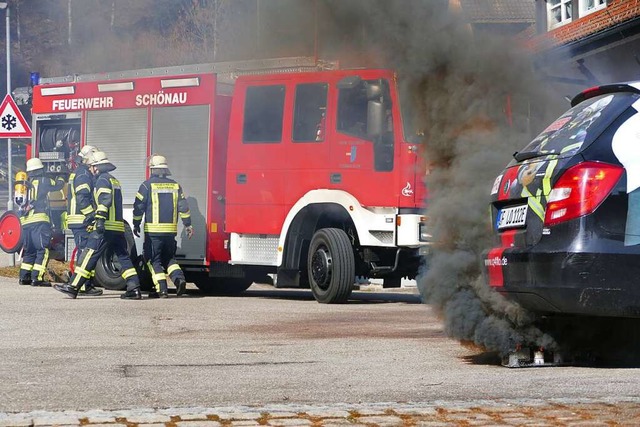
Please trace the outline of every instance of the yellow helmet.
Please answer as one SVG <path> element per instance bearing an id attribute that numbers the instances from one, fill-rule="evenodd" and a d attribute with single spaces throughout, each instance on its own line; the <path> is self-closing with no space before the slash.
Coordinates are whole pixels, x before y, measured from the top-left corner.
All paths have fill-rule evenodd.
<path id="1" fill-rule="evenodd" d="M 45 168 L 43 164 L 39 158 L 32 158 L 27 161 L 26 166 L 26 172 L 30 172 Z"/>

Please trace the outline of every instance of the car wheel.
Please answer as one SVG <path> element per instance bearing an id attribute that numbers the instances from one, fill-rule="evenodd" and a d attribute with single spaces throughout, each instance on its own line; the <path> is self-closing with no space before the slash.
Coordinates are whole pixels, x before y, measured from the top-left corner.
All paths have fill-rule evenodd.
<path id="1" fill-rule="evenodd" d="M 355 280 L 355 260 L 352 246 L 348 236 L 342 229 L 332 228 L 325 228 L 317 231 L 314 235 L 310 244 L 307 263 L 308 277 L 311 289 L 315 299 L 321 303 L 343 303 L 347 301 L 352 291 Z"/>

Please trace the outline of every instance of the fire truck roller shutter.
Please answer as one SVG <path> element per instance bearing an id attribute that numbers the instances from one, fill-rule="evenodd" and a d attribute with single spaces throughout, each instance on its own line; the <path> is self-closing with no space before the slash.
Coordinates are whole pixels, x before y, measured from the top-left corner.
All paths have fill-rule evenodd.
<path id="1" fill-rule="evenodd" d="M 205 259 L 206 247 L 207 192 L 209 147 L 209 125 L 210 109 L 208 105 L 199 105 L 195 106 L 161 107 L 152 109 L 152 119 L 151 152 L 166 156 L 171 174 L 171 178 L 176 180 L 182 187 L 190 207 L 192 224 L 196 232 L 190 240 L 184 237 L 182 221 L 178 221 L 177 251 L 176 256 L 179 262 L 187 260 L 201 262 Z"/>
<path id="2" fill-rule="evenodd" d="M 112 174 L 118 179 L 122 187 L 123 205 L 125 212 L 125 219 L 130 219 L 131 213 L 126 211 L 130 211 L 140 184 L 146 179 L 147 139 L 147 113 L 145 109 L 123 109 L 119 110 L 111 110 L 89 111 L 87 117 L 86 144 L 95 146 L 106 152 L 110 160 L 117 168 Z"/>
<path id="3" fill-rule="evenodd" d="M 86 144 L 99 147 L 106 152 L 110 161 L 118 168 L 112 173 L 120 181 L 123 198 L 124 219 L 131 222 L 132 212 L 132 204 L 140 184 L 146 178 L 147 136 L 147 109 L 122 109 L 120 110 L 110 110 L 88 111 L 87 116 Z M 120 274 L 120 265 L 107 250 L 96 267 L 96 282 L 108 289 L 124 289 L 126 285 Z M 137 253 L 142 253 L 142 248 L 136 248 L 129 224 L 125 224 L 128 246 L 134 265 L 138 264 Z"/>

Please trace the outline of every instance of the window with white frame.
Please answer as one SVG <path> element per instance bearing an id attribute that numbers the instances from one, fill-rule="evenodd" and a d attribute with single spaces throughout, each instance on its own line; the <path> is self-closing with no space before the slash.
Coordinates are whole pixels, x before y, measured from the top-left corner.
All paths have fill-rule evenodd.
<path id="1" fill-rule="evenodd" d="M 548 25 L 550 29 L 560 26 L 572 21 L 573 15 L 573 0 L 547 0 L 548 16 Z"/>
<path id="2" fill-rule="evenodd" d="M 574 20 L 587 15 L 593 12 L 603 9 L 607 6 L 607 0 L 546 0 L 548 20 L 548 29 L 553 29 L 566 24 Z"/>
<path id="3" fill-rule="evenodd" d="M 580 16 L 583 16 L 606 7 L 607 0 L 580 0 Z"/>

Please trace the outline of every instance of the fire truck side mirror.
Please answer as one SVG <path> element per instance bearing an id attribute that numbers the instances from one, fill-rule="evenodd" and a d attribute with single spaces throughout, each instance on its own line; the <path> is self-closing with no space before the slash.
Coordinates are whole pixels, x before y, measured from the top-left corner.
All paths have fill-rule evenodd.
<path id="1" fill-rule="evenodd" d="M 377 138 L 382 134 L 385 121 L 385 115 L 384 106 L 382 102 L 376 101 L 368 101 L 367 118 L 367 136 L 371 138 Z"/>

